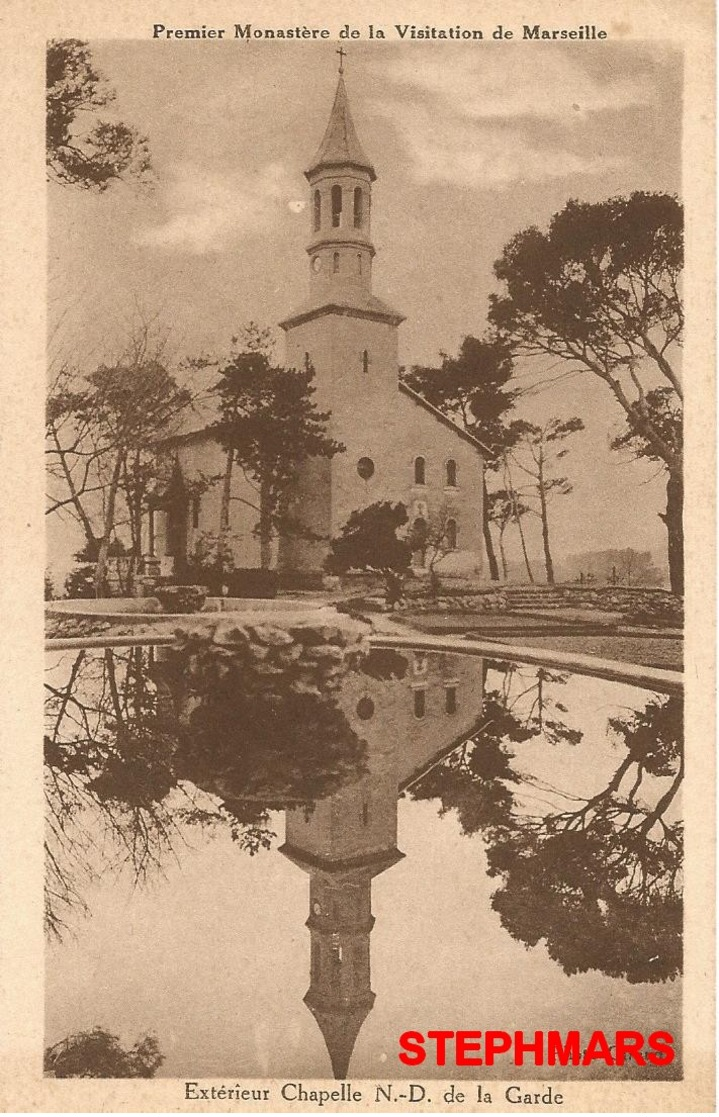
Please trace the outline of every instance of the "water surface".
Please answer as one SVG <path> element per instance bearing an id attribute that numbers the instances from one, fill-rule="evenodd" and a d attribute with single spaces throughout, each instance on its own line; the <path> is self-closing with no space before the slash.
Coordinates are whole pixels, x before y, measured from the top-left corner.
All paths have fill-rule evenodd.
<path id="1" fill-rule="evenodd" d="M 95 1027 L 118 1037 L 125 1049 L 150 1033 L 164 1060 L 156 1073 L 172 1077 L 513 1078 L 538 1076 L 535 1067 L 406 1068 L 397 1060 L 398 1037 L 406 1029 L 617 1030 L 680 1032 L 681 900 L 681 700 L 602 680 L 472 657 L 379 652 L 316 689 L 292 678 L 176 652 L 138 650 L 52 654 L 49 665 L 46 753 L 48 820 L 48 933 L 46 1043 L 50 1046 Z M 555 1077 L 677 1077 L 677 1062 L 668 1068 L 553 1067 Z"/>

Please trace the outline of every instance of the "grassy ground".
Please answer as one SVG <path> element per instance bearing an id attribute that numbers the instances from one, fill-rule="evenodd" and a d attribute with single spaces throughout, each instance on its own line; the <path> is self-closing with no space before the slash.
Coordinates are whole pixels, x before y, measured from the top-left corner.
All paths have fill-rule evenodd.
<path id="1" fill-rule="evenodd" d="M 585 624 L 581 624 L 574 618 L 566 618 L 562 615 L 545 616 L 521 614 L 445 613 L 414 613 L 410 607 L 396 616 L 404 622 L 423 631 L 433 633 L 455 633 L 474 632 L 490 635 L 497 633 L 529 633 L 538 635 L 558 629 L 567 630 L 575 630 L 579 633 L 589 630 L 597 631 L 606 627 L 601 618 L 593 618 Z"/>
<path id="2" fill-rule="evenodd" d="M 404 625 L 430 634 L 473 633 L 505 643 L 592 655 L 599 657 L 665 669 L 682 670 L 683 643 L 676 630 L 663 634 L 649 628 L 624 634 L 616 631 L 616 623 L 610 624 L 604 618 L 586 617 L 587 624 L 581 624 L 577 616 L 567 617 L 557 610 L 550 616 L 503 614 L 479 614 L 413 613 L 409 610 L 394 617 Z"/>
<path id="3" fill-rule="evenodd" d="M 653 636 L 649 631 L 645 637 L 615 635 L 597 636 L 558 636 L 554 635 L 519 637 L 502 636 L 497 638 L 498 643 L 513 643 L 533 647 L 540 647 L 559 651 L 574 652 L 664 669 L 681 671 L 683 666 L 682 641 L 678 639 Z"/>

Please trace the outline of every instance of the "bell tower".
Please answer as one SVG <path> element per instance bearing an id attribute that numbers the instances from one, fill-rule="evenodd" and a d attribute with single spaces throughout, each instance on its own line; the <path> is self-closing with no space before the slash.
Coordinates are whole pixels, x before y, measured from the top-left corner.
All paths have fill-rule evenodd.
<path id="1" fill-rule="evenodd" d="M 287 364 L 301 368 L 308 356 L 315 369 L 319 405 L 330 407 L 335 415 L 351 382 L 354 389 L 380 391 L 395 397 L 398 377 L 396 328 L 404 317 L 372 294 L 372 272 L 375 249 L 371 236 L 372 186 L 378 176 L 361 144 L 352 118 L 343 72 L 344 51 L 340 51 L 340 72 L 330 116 L 317 152 L 304 174 L 309 186 L 310 238 L 306 249 L 309 261 L 309 302 L 279 324 L 287 334 Z"/>
<path id="2" fill-rule="evenodd" d="M 346 447 L 346 453 L 306 463 L 297 485 L 294 516 L 307 530 L 304 539 L 298 535 L 281 541 L 279 562 L 283 568 L 321 573 L 327 542 L 311 542 L 311 536 L 326 541 L 340 531 L 351 511 L 369 501 L 364 472 L 357 473 L 357 461 L 370 462 L 373 473 L 387 453 L 373 433 L 379 415 L 390 415 L 397 407 L 399 367 L 397 327 L 405 318 L 372 292 L 374 247 L 371 235 L 372 189 L 378 176 L 361 143 L 351 115 L 344 75 L 344 51 L 340 51 L 340 70 L 330 117 L 315 155 L 305 173 L 309 189 L 309 299 L 279 325 L 286 333 L 286 365 L 300 369 L 310 362 L 315 372 L 315 401 L 320 410 L 330 412 L 329 435 Z"/>
<path id="3" fill-rule="evenodd" d="M 310 261 L 310 291 L 312 301 L 324 299 L 343 289 L 345 296 L 351 295 L 353 288 L 366 293 L 371 292 L 371 267 L 375 250 L 370 237 L 371 191 L 376 174 L 359 141 L 351 115 L 341 65 L 338 84 L 329 121 L 318 150 L 305 175 L 310 187 L 310 206 L 311 238 L 307 250 Z"/>

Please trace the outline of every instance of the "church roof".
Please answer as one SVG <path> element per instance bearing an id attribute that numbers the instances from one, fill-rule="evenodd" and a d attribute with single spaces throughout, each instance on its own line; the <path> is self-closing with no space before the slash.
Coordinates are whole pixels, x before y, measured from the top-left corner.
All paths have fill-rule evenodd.
<path id="1" fill-rule="evenodd" d="M 349 287 L 343 290 L 338 284 L 337 289 L 323 295 L 321 302 L 311 301 L 302 306 L 286 319 L 279 323 L 280 327 L 286 330 L 303 322 L 327 313 L 336 313 L 381 320 L 397 326 L 404 320 L 404 316 L 395 310 L 382 300 L 361 288 Z"/>
<path id="2" fill-rule="evenodd" d="M 334 102 L 327 128 L 314 159 L 305 174 L 308 178 L 321 167 L 335 167 L 345 165 L 351 165 L 368 171 L 373 182 L 376 177 L 374 169 L 361 145 L 351 116 L 344 78 L 340 75 Z"/>
<path id="3" fill-rule="evenodd" d="M 488 448 L 447 416 L 418 393 L 411 389 L 405 382 L 400 379 L 398 389 L 415 403 L 434 415 L 436 419 L 452 430 L 459 437 L 471 444 L 483 457 L 489 453 Z"/>

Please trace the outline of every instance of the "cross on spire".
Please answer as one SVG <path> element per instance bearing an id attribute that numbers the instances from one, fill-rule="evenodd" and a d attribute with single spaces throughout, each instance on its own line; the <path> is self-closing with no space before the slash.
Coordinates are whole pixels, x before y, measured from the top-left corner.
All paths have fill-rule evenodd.
<path id="1" fill-rule="evenodd" d="M 343 76 L 344 70 L 344 58 L 347 57 L 347 51 L 346 53 L 341 46 L 336 52 L 340 56 L 339 69 L 339 74 Z"/>

